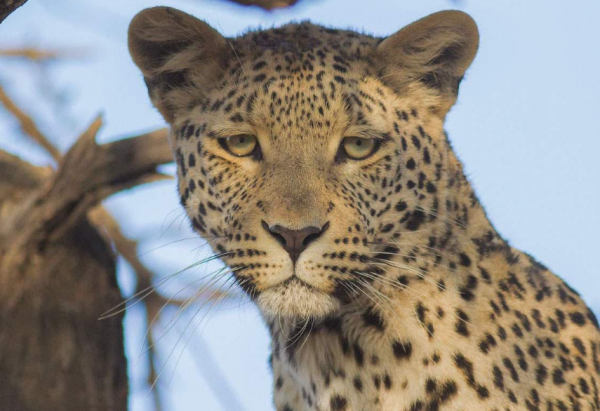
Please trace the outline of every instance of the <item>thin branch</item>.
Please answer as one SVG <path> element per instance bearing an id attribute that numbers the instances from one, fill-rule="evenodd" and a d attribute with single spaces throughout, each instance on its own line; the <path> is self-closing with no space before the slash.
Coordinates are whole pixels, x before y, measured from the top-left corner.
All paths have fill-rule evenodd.
<path id="1" fill-rule="evenodd" d="M 16 104 L 6 93 L 1 84 L 0 87 L 0 102 L 5 108 L 9 112 L 18 120 L 22 131 L 40 145 L 51 155 L 54 160 L 58 161 L 61 157 L 60 152 L 40 130 L 35 123 L 32 118 L 19 108 Z"/>
<path id="2" fill-rule="evenodd" d="M 89 220 L 101 231 L 106 230 L 108 240 L 113 242 L 119 254 L 123 256 L 130 264 L 138 277 L 138 290 L 142 290 L 151 285 L 151 281 L 153 274 L 140 260 L 137 254 L 137 242 L 125 236 L 120 227 L 118 222 L 114 218 L 107 210 L 101 207 L 96 207 L 88 213 Z"/>
<path id="3" fill-rule="evenodd" d="M 297 3 L 300 0 L 229 0 L 236 3 L 247 6 L 257 6 L 267 10 L 272 10 L 276 9 L 289 7 Z"/>
<path id="4" fill-rule="evenodd" d="M 243 411 L 245 408 L 241 399 L 236 394 L 234 389 L 230 384 L 219 365 L 214 359 L 208 345 L 202 337 L 198 337 L 195 342 L 196 344 L 192 346 L 195 354 L 192 356 L 198 369 L 202 375 L 205 381 L 212 390 L 216 398 L 225 410 L 230 410 Z"/>
<path id="5" fill-rule="evenodd" d="M 32 47 L 21 47 L 19 48 L 8 48 L 0 49 L 0 57 L 12 58 L 29 60 L 37 63 L 41 63 L 60 59 L 73 58 L 80 58 L 85 54 L 78 51 L 52 50 L 45 50 Z"/>

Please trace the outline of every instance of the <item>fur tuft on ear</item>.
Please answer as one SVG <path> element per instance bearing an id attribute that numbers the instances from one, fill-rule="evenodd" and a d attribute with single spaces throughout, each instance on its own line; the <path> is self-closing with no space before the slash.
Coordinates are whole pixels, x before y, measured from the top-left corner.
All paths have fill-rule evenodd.
<path id="1" fill-rule="evenodd" d="M 128 32 L 128 47 L 133 60 L 144 76 L 152 102 L 161 113 L 167 122 L 172 123 L 177 110 L 186 106 L 202 94 L 202 90 L 214 84 L 222 75 L 227 49 L 227 40 L 206 23 L 181 11 L 167 7 L 153 7 L 142 11 L 135 16 L 130 24 Z"/>
<path id="2" fill-rule="evenodd" d="M 478 49 L 479 37 L 477 26 L 470 16 L 460 11 L 442 11 L 423 18 L 409 25 L 382 41 L 376 49 L 376 58 L 382 67 L 382 79 L 400 93 L 415 87 L 425 88 L 434 103 L 432 109 L 443 118 L 456 100 L 459 84 L 465 72 L 472 62 Z"/>

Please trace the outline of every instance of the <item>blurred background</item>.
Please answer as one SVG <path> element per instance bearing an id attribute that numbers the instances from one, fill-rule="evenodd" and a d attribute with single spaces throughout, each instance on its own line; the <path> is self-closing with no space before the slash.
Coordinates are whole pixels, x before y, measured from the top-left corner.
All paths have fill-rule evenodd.
<path id="1" fill-rule="evenodd" d="M 31 0 L 0 25 L 0 85 L 64 152 L 100 111 L 106 121 L 98 140 L 103 143 L 165 126 L 164 122 L 149 102 L 141 76 L 127 53 L 126 34 L 129 21 L 140 10 L 157 4 L 176 7 L 205 20 L 226 36 L 234 36 L 252 28 L 277 26 L 292 20 L 303 20 L 385 36 L 430 13 L 452 8 L 469 12 L 479 24 L 481 36 L 480 51 L 461 86 L 459 101 L 448 117 L 446 130 L 497 230 L 515 246 L 530 253 L 577 289 L 596 313 L 600 315 L 600 269 L 597 262 L 600 226 L 600 124 L 598 120 L 600 87 L 600 56 L 598 51 L 600 2 L 585 0 L 570 3 L 542 0 L 517 1 L 443 0 L 305 0 L 288 9 L 269 12 L 220 0 L 102 0 Z M 227 289 L 230 283 L 214 283 L 228 290 L 222 301 L 190 302 L 194 292 L 222 267 L 218 261 L 194 264 L 211 254 L 206 244 L 192 233 L 178 202 L 173 180 L 140 187 L 109 198 L 104 204 L 118 220 L 126 236 L 138 241 L 139 259 L 152 271 L 164 300 L 174 299 L 153 324 L 152 358 L 148 355 L 146 311 L 141 304 L 129 306 L 125 322 L 132 410 L 271 410 L 271 378 L 267 363 L 269 351 L 268 334 L 255 307 L 235 288 Z M 52 164 L 52 159 L 36 145 L 25 141 L 16 119 L 0 108 L 0 147 L 38 165 Z M 122 260 L 118 278 L 125 297 L 131 296 L 137 279 L 130 265 Z M 26 49 L 51 52 L 47 55 L 14 53 Z M 174 174 L 174 166 L 165 166 L 163 172 Z"/>

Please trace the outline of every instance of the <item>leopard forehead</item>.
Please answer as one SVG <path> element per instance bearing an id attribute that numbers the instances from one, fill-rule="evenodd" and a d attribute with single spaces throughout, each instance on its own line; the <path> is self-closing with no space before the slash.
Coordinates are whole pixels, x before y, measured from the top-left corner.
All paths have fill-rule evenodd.
<path id="1" fill-rule="evenodd" d="M 231 49 L 223 70 L 224 74 L 219 82 L 190 105 L 198 109 L 189 113 L 179 112 L 175 127 L 182 128 L 185 124 L 201 122 L 209 138 L 240 132 L 259 134 L 263 144 L 271 144 L 278 148 L 278 157 L 298 157 L 305 153 L 313 155 L 327 149 L 331 139 L 338 139 L 346 133 L 380 138 L 388 133 L 389 127 L 382 115 L 386 114 L 389 103 L 397 98 L 393 91 L 376 79 L 383 74 L 378 72 L 370 57 L 379 39 L 349 31 L 335 30 L 305 22 L 297 24 L 289 24 L 281 28 L 249 33 L 242 37 L 230 40 Z"/>

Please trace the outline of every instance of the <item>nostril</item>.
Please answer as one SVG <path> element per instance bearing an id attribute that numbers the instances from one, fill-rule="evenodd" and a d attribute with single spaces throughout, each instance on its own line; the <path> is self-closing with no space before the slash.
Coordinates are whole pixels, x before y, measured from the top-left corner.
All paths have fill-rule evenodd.
<path id="1" fill-rule="evenodd" d="M 328 222 L 317 232 L 315 232 L 308 235 L 306 237 L 303 241 L 302 244 L 305 248 L 312 242 L 320 237 L 329 227 L 330 223 Z"/>
<path id="2" fill-rule="evenodd" d="M 302 245 L 305 247 L 309 246 L 308 245 L 319 237 L 320 237 L 321 233 L 321 232 L 317 233 L 316 233 L 308 235 L 302 242 Z"/>
<path id="3" fill-rule="evenodd" d="M 263 227 L 263 228 L 281 244 L 285 248 L 287 244 L 285 237 L 277 232 L 271 229 L 267 223 L 266 223 L 263 219 L 261 223 Z"/>

